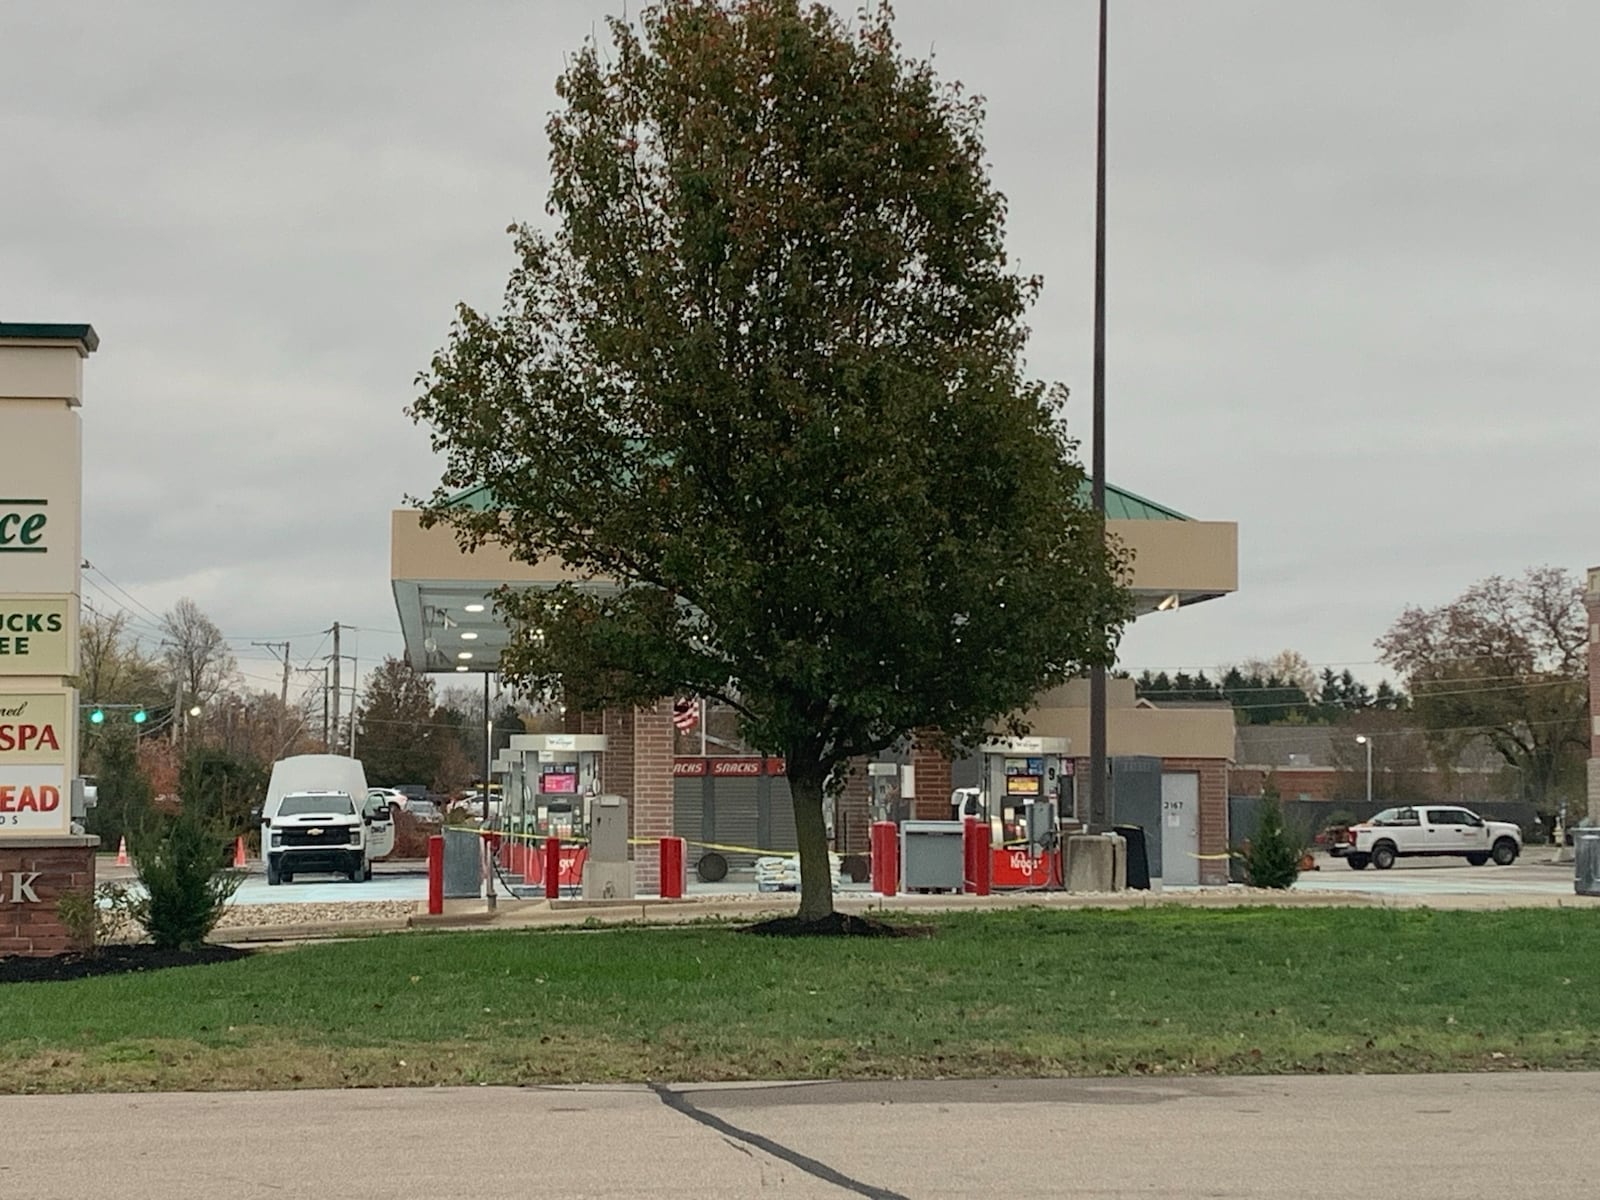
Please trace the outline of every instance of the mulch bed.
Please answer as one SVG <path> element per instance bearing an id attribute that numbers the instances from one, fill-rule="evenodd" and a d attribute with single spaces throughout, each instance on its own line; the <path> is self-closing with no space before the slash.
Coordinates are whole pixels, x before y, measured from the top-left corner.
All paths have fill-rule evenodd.
<path id="1" fill-rule="evenodd" d="M 761 936 L 786 937 L 834 937 L 838 936 L 906 938 L 929 937 L 935 932 L 931 926 L 919 925 L 893 925 L 874 919 L 836 912 L 821 920 L 803 921 L 798 917 L 776 918 L 745 927 L 740 931 Z"/>
<path id="2" fill-rule="evenodd" d="M 163 948 L 150 944 L 117 944 L 103 947 L 93 956 L 76 953 L 51 957 L 0 957 L 0 984 L 28 982 L 62 981 L 98 976 L 227 962 L 248 956 L 256 951 L 231 946 L 206 945 L 187 951 Z"/>

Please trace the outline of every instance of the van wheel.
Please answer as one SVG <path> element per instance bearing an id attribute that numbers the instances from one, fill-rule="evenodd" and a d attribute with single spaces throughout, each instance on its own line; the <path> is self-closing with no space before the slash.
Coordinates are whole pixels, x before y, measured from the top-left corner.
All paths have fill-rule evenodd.
<path id="1" fill-rule="evenodd" d="M 1492 849 L 1492 856 L 1495 863 L 1501 866 L 1511 865 L 1517 857 L 1518 851 L 1516 843 L 1507 837 L 1497 840 Z"/>
<path id="2" fill-rule="evenodd" d="M 1372 865 L 1379 870 L 1387 870 L 1393 867 L 1396 857 L 1396 850 L 1392 844 L 1385 842 L 1374 846 L 1371 855 Z"/>

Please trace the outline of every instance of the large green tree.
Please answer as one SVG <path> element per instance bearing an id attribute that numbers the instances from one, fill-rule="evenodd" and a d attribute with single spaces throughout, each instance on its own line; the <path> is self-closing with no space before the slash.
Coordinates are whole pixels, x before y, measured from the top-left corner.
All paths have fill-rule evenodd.
<path id="1" fill-rule="evenodd" d="M 1024 377 L 1024 315 L 1040 283 L 1017 272 L 1004 250 L 1005 202 L 985 174 L 980 103 L 899 50 L 886 6 L 846 24 L 828 7 L 785 0 L 664 0 L 574 54 L 556 86 L 562 105 L 550 120 L 550 226 L 515 228 L 516 263 L 500 315 L 460 308 L 449 342 L 424 375 L 412 415 L 429 426 L 447 465 L 429 516 L 450 522 L 469 548 L 495 538 L 523 561 L 559 555 L 581 578 L 576 584 L 500 597 L 515 634 L 501 667 L 529 695 L 557 687 L 585 709 L 694 693 L 730 704 L 750 745 L 786 756 L 801 856 L 802 920 L 832 913 L 822 796 L 847 761 L 930 727 L 962 742 L 1089 664 L 1109 664 L 1129 607 L 1120 579 L 1125 560 L 1085 501 L 1084 477 L 1063 424 L 1064 393 Z M 479 510 L 449 503 L 454 491 L 483 484 L 495 501 Z"/>
<path id="2" fill-rule="evenodd" d="M 1548 812 L 1574 791 L 1588 743 L 1586 661 L 1588 626 L 1577 578 L 1563 569 L 1540 566 L 1515 579 L 1493 576 L 1473 585 L 1457 599 L 1433 609 L 1407 608 L 1377 643 L 1382 658 L 1405 675 L 1415 717 L 1442 751 L 1452 758 L 1462 744 L 1482 734 L 1507 763 L 1522 773 L 1526 796 Z"/>

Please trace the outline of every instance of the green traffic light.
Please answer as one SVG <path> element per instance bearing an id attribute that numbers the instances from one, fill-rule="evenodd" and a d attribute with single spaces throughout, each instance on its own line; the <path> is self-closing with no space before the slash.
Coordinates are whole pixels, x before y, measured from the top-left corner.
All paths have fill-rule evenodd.
<path id="1" fill-rule="evenodd" d="M 140 707 L 133 715 L 132 719 L 134 723 L 139 724 L 145 723 L 147 719 L 147 715 L 143 707 Z"/>
<path id="2" fill-rule="evenodd" d="M 90 713 L 89 719 L 92 724 L 99 725 L 103 723 L 105 718 L 104 712 L 101 708 L 97 707 Z"/>

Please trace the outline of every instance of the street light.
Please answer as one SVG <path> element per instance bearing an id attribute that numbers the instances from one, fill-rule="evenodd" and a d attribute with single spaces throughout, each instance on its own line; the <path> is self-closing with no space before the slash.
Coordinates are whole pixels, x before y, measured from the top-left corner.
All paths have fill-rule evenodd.
<path id="1" fill-rule="evenodd" d="M 1372 741 L 1367 735 L 1359 735 L 1355 738 L 1356 744 L 1364 745 L 1366 750 L 1366 799 L 1368 804 L 1372 804 Z"/>

